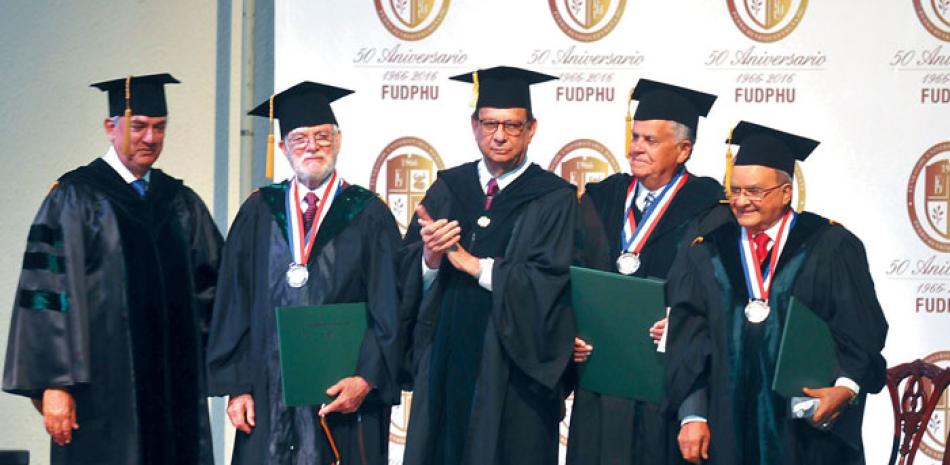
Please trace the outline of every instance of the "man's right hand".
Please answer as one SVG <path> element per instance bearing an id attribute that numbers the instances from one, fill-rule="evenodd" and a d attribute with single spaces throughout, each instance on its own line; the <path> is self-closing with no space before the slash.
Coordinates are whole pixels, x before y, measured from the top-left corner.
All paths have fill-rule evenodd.
<path id="1" fill-rule="evenodd" d="M 573 358 L 575 363 L 583 363 L 587 361 L 591 354 L 593 350 L 593 346 L 586 343 L 585 341 L 578 337 L 575 337 L 573 354 Z"/>
<path id="2" fill-rule="evenodd" d="M 71 442 L 72 436 L 72 431 L 79 428 L 76 415 L 76 407 L 74 399 L 70 393 L 64 389 L 54 388 L 44 390 L 42 404 L 42 411 L 45 427 L 54 442 L 61 447 Z"/>
<path id="3" fill-rule="evenodd" d="M 251 434 L 252 428 L 256 426 L 255 417 L 254 402 L 251 394 L 241 394 L 243 395 L 233 396 L 228 398 L 227 412 L 232 425 L 238 430 L 247 434 Z"/>
<path id="4" fill-rule="evenodd" d="M 461 229 L 457 220 L 449 221 L 445 219 L 433 220 L 423 205 L 419 204 L 415 210 L 421 228 L 420 233 L 424 248 L 424 259 L 427 267 L 434 269 L 438 268 L 444 254 L 452 249 L 461 239 Z"/>
<path id="5" fill-rule="evenodd" d="M 709 456 L 710 431 L 707 423 L 703 421 L 691 421 L 682 425 L 678 436 L 679 447 L 684 460 L 696 464 L 700 464 L 702 460 L 708 460 Z"/>

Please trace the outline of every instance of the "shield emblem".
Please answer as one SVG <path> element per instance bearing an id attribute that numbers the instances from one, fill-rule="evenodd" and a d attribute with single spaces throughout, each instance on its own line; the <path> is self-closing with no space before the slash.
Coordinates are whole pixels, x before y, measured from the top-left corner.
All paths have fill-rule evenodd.
<path id="1" fill-rule="evenodd" d="M 563 0 L 566 8 L 572 20 L 583 28 L 588 29 L 599 23 L 607 14 L 611 0 Z"/>
<path id="2" fill-rule="evenodd" d="M 565 161 L 561 166 L 561 177 L 579 188 L 578 195 L 582 195 L 587 183 L 599 181 L 614 173 L 607 161 L 594 157 L 584 156 Z"/>
<path id="3" fill-rule="evenodd" d="M 932 5 L 933 9 L 937 16 L 946 26 L 950 27 L 950 0 L 931 0 Z"/>
<path id="4" fill-rule="evenodd" d="M 434 176 L 436 167 L 433 161 L 419 154 L 403 153 L 390 158 L 386 163 L 387 188 L 386 199 L 392 213 L 403 232 L 407 229 L 415 209 L 424 196 Z"/>
<path id="5" fill-rule="evenodd" d="M 762 28 L 767 30 L 772 28 L 779 24 L 787 15 L 791 10 L 791 6 L 794 0 L 744 0 L 745 7 L 748 14 L 757 25 Z"/>
<path id="6" fill-rule="evenodd" d="M 415 28 L 425 21 L 434 9 L 433 7 L 436 0 L 390 0 L 390 4 L 397 18 L 401 23 L 410 28 Z"/>
<path id="7" fill-rule="evenodd" d="M 926 167 L 925 190 L 925 199 L 926 217 L 931 227 L 945 239 L 950 239 L 950 221 L 948 221 L 948 208 L 950 208 L 950 160 L 941 160 Z"/>

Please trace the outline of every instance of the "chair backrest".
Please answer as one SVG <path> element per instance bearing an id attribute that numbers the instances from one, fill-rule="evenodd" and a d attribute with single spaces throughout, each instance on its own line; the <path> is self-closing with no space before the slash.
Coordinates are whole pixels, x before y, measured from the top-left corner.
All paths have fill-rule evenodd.
<path id="1" fill-rule="evenodd" d="M 912 465 L 928 423 L 942 394 L 950 383 L 950 370 L 941 368 L 935 365 L 918 359 L 912 362 L 892 367 L 887 370 L 887 387 L 890 394 L 894 416 L 894 435 L 890 457 L 888 463 L 894 465 L 899 455 L 899 465 Z M 950 464 L 950 455 L 945 450 L 943 464 Z M 899 388 L 903 383 L 903 390 L 899 393 Z"/>
<path id="2" fill-rule="evenodd" d="M 0 465 L 29 465 L 29 452 L 22 450 L 0 450 Z"/>

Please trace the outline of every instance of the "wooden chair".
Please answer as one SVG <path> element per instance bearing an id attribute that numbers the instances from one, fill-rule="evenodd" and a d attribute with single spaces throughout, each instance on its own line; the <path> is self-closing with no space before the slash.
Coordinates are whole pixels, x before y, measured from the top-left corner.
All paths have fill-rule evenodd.
<path id="1" fill-rule="evenodd" d="M 919 360 L 892 367 L 887 370 L 887 387 L 890 394 L 894 416 L 894 436 L 888 465 L 894 465 L 899 456 L 899 465 L 912 465 L 928 423 L 941 396 L 950 383 L 950 369 L 943 369 L 933 364 Z M 950 454 L 944 451 L 943 465 L 950 465 Z M 899 388 L 903 383 L 903 392 L 899 394 Z"/>
<path id="2" fill-rule="evenodd" d="M 21 450 L 0 450 L 0 465 L 29 465 L 29 452 Z"/>

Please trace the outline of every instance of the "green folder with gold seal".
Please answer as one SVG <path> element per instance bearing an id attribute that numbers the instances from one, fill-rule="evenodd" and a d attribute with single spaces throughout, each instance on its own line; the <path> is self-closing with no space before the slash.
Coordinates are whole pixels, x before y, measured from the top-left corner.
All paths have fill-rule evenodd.
<path id="1" fill-rule="evenodd" d="M 580 337 L 595 348 L 587 361 L 578 365 L 580 387 L 590 391 L 613 396 L 658 403 L 662 400 L 664 392 L 664 367 L 662 357 L 649 335 L 649 327 L 666 316 L 665 280 L 646 279 L 579 267 L 571 267 L 572 299 Z"/>
<path id="2" fill-rule="evenodd" d="M 366 303 L 353 303 L 295 307 L 277 307 L 276 313 L 279 353 L 284 403 L 290 407 L 316 405 L 330 402 L 332 398 L 326 395 L 326 390 L 340 380 L 354 375 L 364 335 L 367 328 Z"/>
<path id="3" fill-rule="evenodd" d="M 793 297 L 789 303 L 773 380 L 772 389 L 778 394 L 786 398 L 803 396 L 802 387 L 821 388 L 833 386 L 838 369 L 837 357 L 831 331 L 827 323 L 806 306 Z"/>

